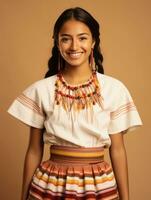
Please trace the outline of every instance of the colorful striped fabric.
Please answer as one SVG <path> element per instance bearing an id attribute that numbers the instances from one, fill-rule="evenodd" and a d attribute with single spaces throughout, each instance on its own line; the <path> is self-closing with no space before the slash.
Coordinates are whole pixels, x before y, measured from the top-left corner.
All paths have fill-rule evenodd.
<path id="1" fill-rule="evenodd" d="M 28 200 L 113 200 L 118 199 L 118 193 L 116 183 L 112 169 L 110 165 L 104 161 L 104 153 L 103 149 L 99 147 L 95 148 L 83 148 L 64 147 L 53 145 L 51 148 L 51 156 L 49 160 L 42 162 L 36 171 L 34 175 L 30 186 Z"/>

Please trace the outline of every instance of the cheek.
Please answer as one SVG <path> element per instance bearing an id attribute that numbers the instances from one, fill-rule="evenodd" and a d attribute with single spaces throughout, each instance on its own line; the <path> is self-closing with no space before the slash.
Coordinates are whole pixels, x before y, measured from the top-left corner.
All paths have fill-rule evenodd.
<path id="1" fill-rule="evenodd" d="M 85 43 L 81 46 L 84 48 L 88 51 L 91 51 L 92 47 L 92 43 L 90 41 L 89 43 Z"/>
<path id="2" fill-rule="evenodd" d="M 60 52 L 64 52 L 65 51 L 69 48 L 69 44 L 59 44 L 58 49 L 59 47 Z"/>
<path id="3" fill-rule="evenodd" d="M 66 52 L 68 48 L 67 45 L 59 45 L 58 47 L 59 51 L 63 58 L 66 57 Z"/>

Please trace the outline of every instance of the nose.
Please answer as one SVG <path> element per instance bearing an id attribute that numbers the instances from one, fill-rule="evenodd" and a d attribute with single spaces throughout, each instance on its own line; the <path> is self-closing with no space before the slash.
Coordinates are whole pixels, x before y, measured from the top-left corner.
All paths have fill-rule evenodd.
<path id="1" fill-rule="evenodd" d="M 70 46 L 71 50 L 77 50 L 78 46 L 78 41 L 77 40 L 73 38 L 72 40 L 71 47 Z"/>

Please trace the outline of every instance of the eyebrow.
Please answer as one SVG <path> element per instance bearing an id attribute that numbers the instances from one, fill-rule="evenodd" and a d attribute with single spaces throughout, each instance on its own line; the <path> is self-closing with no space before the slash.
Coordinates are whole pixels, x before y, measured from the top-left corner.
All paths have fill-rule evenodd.
<path id="1" fill-rule="evenodd" d="M 71 35 L 69 34 L 64 33 L 60 35 L 62 36 L 60 37 L 66 36 L 71 37 Z M 81 33 L 76 36 L 88 35 L 89 37 L 89 34 L 87 33 Z"/>

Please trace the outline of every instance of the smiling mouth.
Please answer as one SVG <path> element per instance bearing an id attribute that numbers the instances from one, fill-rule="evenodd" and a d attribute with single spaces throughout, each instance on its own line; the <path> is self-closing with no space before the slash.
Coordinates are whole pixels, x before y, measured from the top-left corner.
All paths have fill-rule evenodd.
<path id="1" fill-rule="evenodd" d="M 68 55 L 72 58 L 78 58 L 84 53 L 82 52 L 69 52 Z"/>

